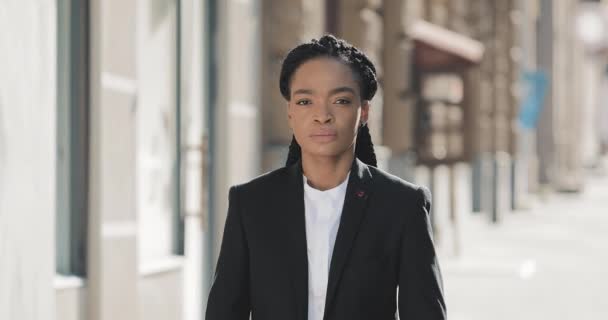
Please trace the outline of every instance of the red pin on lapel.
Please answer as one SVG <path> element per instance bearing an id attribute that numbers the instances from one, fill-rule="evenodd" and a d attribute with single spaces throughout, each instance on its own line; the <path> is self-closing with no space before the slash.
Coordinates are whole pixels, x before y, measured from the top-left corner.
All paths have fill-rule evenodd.
<path id="1" fill-rule="evenodd" d="M 361 190 L 360 190 L 356 192 L 356 196 L 360 198 L 364 197 L 365 196 L 365 192 Z"/>

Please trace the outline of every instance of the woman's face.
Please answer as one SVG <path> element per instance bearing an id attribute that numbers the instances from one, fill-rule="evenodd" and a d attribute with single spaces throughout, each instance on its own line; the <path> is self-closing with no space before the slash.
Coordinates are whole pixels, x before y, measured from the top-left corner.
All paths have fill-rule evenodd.
<path id="1" fill-rule="evenodd" d="M 337 59 L 324 57 L 309 60 L 298 67 L 292 77 L 290 87 L 290 99 L 288 103 L 288 120 L 303 154 L 316 157 L 339 157 L 348 152 L 353 153 L 357 131 L 361 122 L 367 122 L 369 107 L 369 101 L 362 101 L 359 86 L 351 69 Z"/>

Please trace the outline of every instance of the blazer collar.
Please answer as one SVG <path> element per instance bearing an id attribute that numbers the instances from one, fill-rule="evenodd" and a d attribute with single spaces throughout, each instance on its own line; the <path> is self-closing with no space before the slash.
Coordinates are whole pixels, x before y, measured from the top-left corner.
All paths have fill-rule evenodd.
<path id="1" fill-rule="evenodd" d="M 349 186 L 354 183 L 357 184 L 366 184 L 372 177 L 369 169 L 367 165 L 355 157 L 352 164 L 349 177 Z M 300 158 L 296 163 L 292 164 L 288 169 L 289 173 L 290 183 L 292 187 L 295 184 L 299 185 L 300 187 L 298 191 L 303 191 L 303 185 L 302 180 L 303 170 L 301 160 Z"/>
<path id="2" fill-rule="evenodd" d="M 342 272 L 347 261 L 360 226 L 365 214 L 366 205 L 372 191 L 371 185 L 372 176 L 368 166 L 355 157 L 351 168 L 345 196 L 342 214 L 330 265 L 326 301 L 325 314 L 329 313 L 341 278 Z M 306 237 L 302 168 L 301 160 L 289 167 L 289 191 L 286 215 L 290 241 L 292 268 L 294 272 L 293 282 L 295 297 L 299 315 L 304 315 L 303 320 L 307 319 L 308 301 L 308 261 Z"/>

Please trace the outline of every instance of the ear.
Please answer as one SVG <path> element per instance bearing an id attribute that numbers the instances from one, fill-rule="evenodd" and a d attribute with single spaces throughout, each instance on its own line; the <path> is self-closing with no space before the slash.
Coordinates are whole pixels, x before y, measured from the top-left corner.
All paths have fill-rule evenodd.
<path id="1" fill-rule="evenodd" d="M 360 123 L 367 123 L 369 118 L 370 101 L 368 100 L 364 100 L 361 105 L 361 112 Z"/>

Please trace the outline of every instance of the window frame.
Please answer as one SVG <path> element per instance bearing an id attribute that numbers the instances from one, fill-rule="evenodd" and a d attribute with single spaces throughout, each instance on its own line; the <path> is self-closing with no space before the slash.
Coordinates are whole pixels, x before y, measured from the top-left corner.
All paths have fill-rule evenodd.
<path id="1" fill-rule="evenodd" d="M 89 99 L 90 95 L 89 76 L 90 65 L 89 42 L 90 19 L 89 12 L 89 1 L 59 0 L 57 4 L 57 112 L 56 187 L 56 274 L 85 277 L 87 268 L 88 202 L 89 178 L 89 140 L 90 116 Z"/>

